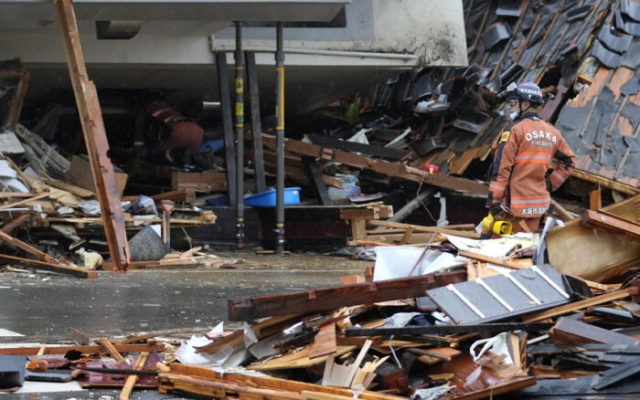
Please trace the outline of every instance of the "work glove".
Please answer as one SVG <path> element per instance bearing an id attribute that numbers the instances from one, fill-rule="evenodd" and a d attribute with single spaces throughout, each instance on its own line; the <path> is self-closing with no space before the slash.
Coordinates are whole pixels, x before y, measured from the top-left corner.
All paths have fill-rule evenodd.
<path id="1" fill-rule="evenodd" d="M 550 193 L 553 191 L 552 183 L 550 179 L 548 178 L 546 178 L 545 181 L 547 191 Z"/>
<path id="2" fill-rule="evenodd" d="M 490 207 L 490 214 L 495 217 L 497 215 L 507 210 L 506 206 L 502 203 L 500 202 L 496 202 L 498 203 L 493 203 Z"/>

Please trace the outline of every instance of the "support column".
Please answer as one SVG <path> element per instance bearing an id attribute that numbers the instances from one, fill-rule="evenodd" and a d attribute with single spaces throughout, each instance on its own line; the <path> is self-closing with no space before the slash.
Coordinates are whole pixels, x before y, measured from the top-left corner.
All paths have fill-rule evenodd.
<path id="1" fill-rule="evenodd" d="M 284 163 L 284 136 L 285 132 L 284 127 L 285 123 L 284 114 L 284 66 L 285 54 L 283 50 L 283 26 L 282 22 L 277 22 L 277 48 L 275 56 L 276 66 L 276 153 L 277 160 L 276 167 L 276 239 L 275 254 L 280 255 L 284 254 L 285 244 L 285 232 L 284 225 L 285 221 L 284 210 L 284 180 L 285 176 Z"/>
<path id="2" fill-rule="evenodd" d="M 237 175 L 236 184 L 236 191 L 237 233 L 237 250 L 243 250 L 245 245 L 244 220 L 244 54 L 242 50 L 242 28 L 240 22 L 236 22 L 236 41 L 235 64 L 235 83 L 236 101 L 235 110 L 236 122 L 235 126 L 236 130 L 236 171 Z"/>

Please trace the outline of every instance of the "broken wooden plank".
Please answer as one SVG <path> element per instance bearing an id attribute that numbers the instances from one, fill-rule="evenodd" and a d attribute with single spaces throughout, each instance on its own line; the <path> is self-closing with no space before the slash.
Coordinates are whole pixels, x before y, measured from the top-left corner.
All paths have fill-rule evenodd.
<path id="1" fill-rule="evenodd" d="M 310 348 L 309 357 L 311 359 L 323 356 L 330 355 L 335 353 L 337 349 L 336 338 L 336 328 L 335 323 L 330 323 L 320 328 L 319 331 L 315 337 L 314 341 Z"/>
<path id="2" fill-rule="evenodd" d="M 596 390 L 601 390 L 633 376 L 640 372 L 640 364 L 638 364 L 637 360 L 632 360 L 634 361 L 624 363 L 616 366 L 608 370 L 601 372 L 598 380 L 594 384 L 592 388 Z"/>
<path id="3" fill-rule="evenodd" d="M 309 347 L 307 346 L 298 351 L 292 351 L 277 358 L 272 358 L 265 361 L 257 361 L 247 366 L 246 369 L 253 370 L 262 371 L 285 370 L 307 368 L 322 364 L 329 358 L 338 357 L 356 350 L 356 346 L 337 346 L 336 352 L 332 355 L 317 357 L 313 359 L 309 359 Z"/>
<path id="4" fill-rule="evenodd" d="M 67 266 L 36 260 L 21 258 L 4 254 L 0 254 L 0 260 L 3 260 L 8 263 L 13 263 L 37 270 L 49 271 L 81 278 L 88 278 L 90 279 L 98 277 L 98 272 L 93 270 L 88 270 L 76 267 Z"/>
<path id="5" fill-rule="evenodd" d="M 175 390 L 182 391 L 212 398 L 244 398 L 267 399 L 271 398 L 276 399 L 304 400 L 304 398 L 297 393 L 289 392 L 279 389 L 274 389 L 258 388 L 230 381 L 226 381 L 209 379 L 203 379 L 190 376 L 161 372 L 158 376 L 161 383 L 159 390 L 162 393 L 167 393 Z"/>
<path id="6" fill-rule="evenodd" d="M 16 247 L 21 249 L 28 253 L 33 255 L 42 260 L 52 263 L 56 261 L 53 257 L 47 254 L 20 240 L 9 235 L 2 230 L 0 230 L 0 241 L 4 241 L 9 243 Z"/>
<path id="7" fill-rule="evenodd" d="M 639 342 L 636 338 L 595 326 L 569 318 L 561 317 L 557 322 L 549 331 L 549 335 L 553 340 L 555 344 L 571 344 L 594 343 L 600 343 L 626 345 L 636 346 Z"/>
<path id="8" fill-rule="evenodd" d="M 445 226 L 444 227 L 436 226 L 424 226 L 407 224 L 395 222 L 379 220 L 368 220 L 367 223 L 368 225 L 385 227 L 407 229 L 412 226 L 414 232 L 429 233 L 438 233 L 452 235 L 466 238 L 479 239 L 481 234 L 474 232 L 467 232 L 462 230 L 458 230 L 450 229 Z"/>
<path id="9" fill-rule="evenodd" d="M 27 204 L 32 201 L 38 200 L 49 197 L 49 193 L 43 193 L 38 195 L 22 200 L 0 206 L 0 211 L 9 209 L 13 208 Z"/>
<path id="10" fill-rule="evenodd" d="M 591 306 L 598 305 L 628 297 L 633 294 L 638 294 L 640 291 L 636 288 L 628 288 L 608 293 L 594 297 L 574 302 L 537 313 L 526 315 L 522 318 L 523 322 L 529 323 L 546 320 L 546 319 L 577 311 Z"/>
<path id="11" fill-rule="evenodd" d="M 74 12 L 71 0 L 59 0 L 54 3 L 65 53 L 83 132 L 94 180 L 96 184 L 98 198 L 101 208 L 104 227 L 112 263 L 119 269 L 125 269 L 130 260 L 129 248 L 124 223 L 124 217 L 113 166 L 108 155 L 109 148 L 95 85 L 89 80 L 82 51 Z"/>
<path id="12" fill-rule="evenodd" d="M 356 218 L 351 220 L 350 218 L 349 223 L 351 227 L 352 239 L 355 240 L 364 240 L 366 237 L 366 220 L 363 218 Z"/>
<path id="13" fill-rule="evenodd" d="M 25 193 L 21 192 L 0 192 L 0 199 L 24 198 L 31 198 L 37 195 L 36 193 L 28 192 Z"/>
<path id="14" fill-rule="evenodd" d="M 277 378 L 261 375 L 252 375 L 232 372 L 228 371 L 223 373 L 219 373 L 207 367 L 198 366 L 175 363 L 170 363 L 170 367 L 173 374 L 193 377 L 209 381 L 219 380 L 222 381 L 234 382 L 239 384 L 266 389 L 282 390 L 286 392 L 300 393 L 306 390 L 321 393 L 335 394 L 352 398 L 356 397 L 365 400 L 384 400 L 397 399 L 397 397 L 371 391 L 351 390 L 352 389 L 325 386 L 297 381 Z M 159 373 L 160 387 L 160 392 L 165 393 L 173 388 L 170 380 L 166 379 L 163 373 Z"/>
<path id="15" fill-rule="evenodd" d="M 489 256 L 472 251 L 459 250 L 458 254 L 461 256 L 500 266 L 512 269 L 520 269 L 529 268 L 532 264 L 529 258 L 528 260 L 530 265 L 526 265 L 515 262 L 512 261 Z"/>
<path id="16" fill-rule="evenodd" d="M 632 221 L 629 221 L 611 214 L 601 211 L 586 210 L 581 218 L 582 222 L 586 225 L 595 226 L 617 234 L 623 234 L 635 239 L 640 239 L 640 225 Z"/>
<path id="17" fill-rule="evenodd" d="M 257 339 L 267 336 L 270 330 L 284 329 L 285 327 L 297 322 L 302 318 L 298 315 L 283 315 L 272 318 L 266 320 L 252 325 L 251 329 L 255 334 Z M 235 347 L 244 344 L 244 333 L 241 329 L 223 338 L 208 345 L 202 347 L 196 350 L 196 353 L 205 353 L 212 354 L 220 350 L 226 346 Z"/>
<path id="18" fill-rule="evenodd" d="M 640 194 L 640 188 L 627 184 L 623 183 L 623 182 L 605 178 L 597 174 L 592 173 L 578 169 L 574 169 L 572 173 L 572 177 L 583 180 L 589 182 L 595 183 L 599 185 L 619 192 L 627 195 L 634 196 Z"/>
<path id="19" fill-rule="evenodd" d="M 127 339 L 121 340 L 114 342 L 114 345 L 120 345 L 133 343 L 138 342 L 146 341 L 153 338 L 157 336 L 155 333 L 150 333 L 148 334 L 138 335 Z"/>
<path id="20" fill-rule="evenodd" d="M 319 204 L 324 205 L 332 205 L 333 203 L 329 196 L 329 193 L 326 185 L 323 179 L 323 174 L 315 160 L 311 157 L 303 156 L 302 159 L 305 169 L 309 178 L 310 186 Z"/>
<path id="21" fill-rule="evenodd" d="M 91 173 L 91 167 L 89 162 L 78 156 L 74 155 L 71 160 L 71 163 L 68 171 L 65 177 L 65 183 L 73 185 L 78 188 L 80 188 L 89 193 L 91 197 L 96 191 L 96 184 Z M 128 174 L 121 172 L 114 172 L 114 174 L 118 188 L 118 192 L 121 197 L 127 184 Z M 71 192 L 81 197 L 88 197 L 80 191 L 74 191 L 74 189 L 70 189 Z M 67 190 L 64 186 L 60 189 Z"/>
<path id="22" fill-rule="evenodd" d="M 559 203 L 556 200 L 552 199 L 551 202 L 553 204 L 554 208 L 553 214 L 557 215 L 565 221 L 569 221 L 575 218 L 576 217 L 572 214 L 564 207 Z"/>
<path id="23" fill-rule="evenodd" d="M 527 375 L 512 365 L 508 365 L 503 363 L 499 364 L 492 358 L 488 358 L 493 353 L 489 352 L 478 363 L 474 362 L 470 355 L 464 355 L 454 358 L 450 361 L 429 368 L 429 375 L 453 373 L 455 377 L 447 384 L 457 387 L 446 395 L 453 399 L 487 399 L 499 395 L 515 391 L 536 384 L 536 378 Z"/>
<path id="24" fill-rule="evenodd" d="M 466 272 L 453 272 L 448 273 L 382 281 L 362 284 L 346 285 L 331 288 L 277 295 L 249 298 L 238 301 L 228 300 L 229 319 L 233 321 L 254 319 L 259 317 L 292 314 L 303 314 L 311 312 L 331 311 L 342 307 L 393 300 L 424 296 L 425 290 L 450 284 L 464 281 L 466 277 Z"/>
<path id="25" fill-rule="evenodd" d="M 602 282 L 626 273 L 630 267 L 637 266 L 640 259 L 640 242 L 633 240 L 628 237 L 585 225 L 576 217 L 574 220 L 565 223 L 564 227 L 557 227 L 551 230 L 546 238 L 547 250 L 550 264 L 561 273 L 572 274 L 593 281 Z M 637 210 L 640 205 L 640 196 L 636 196 L 626 200 L 601 209 L 620 218 L 638 222 Z"/>
<path id="26" fill-rule="evenodd" d="M 104 347 L 111 356 L 111 357 L 115 359 L 117 363 L 125 362 L 125 359 L 115 347 L 111 341 L 107 338 L 99 338 L 99 340 L 100 344 Z"/>
<path id="27" fill-rule="evenodd" d="M 205 171 L 197 173 L 191 172 L 173 171 L 171 176 L 172 188 L 179 190 L 182 189 L 192 189 L 207 193 L 212 192 L 219 192 L 228 190 L 227 182 L 228 178 L 224 172 L 216 171 Z"/>
<path id="28" fill-rule="evenodd" d="M 132 374 L 127 377 L 122 389 L 119 395 L 119 400 L 128 400 L 135 385 L 138 380 L 138 374 Z M 141 352 L 138 357 L 132 370 L 141 371 L 144 367 L 147 360 L 149 356 L 149 352 Z"/>
<path id="29" fill-rule="evenodd" d="M 422 355 L 424 355 L 438 359 L 442 361 L 450 361 L 455 357 L 459 356 L 463 353 L 459 350 L 448 347 L 441 347 L 439 348 L 429 348 L 425 349 L 419 348 L 413 348 L 407 349 L 412 353 Z"/>
<path id="30" fill-rule="evenodd" d="M 307 135 L 313 144 L 319 145 L 323 147 L 353 153 L 359 153 L 367 155 L 395 161 L 402 161 L 411 151 L 379 146 L 355 142 L 352 142 L 314 134 Z"/>
<path id="31" fill-rule="evenodd" d="M 60 346 L 54 345 L 48 345 L 42 354 L 65 354 L 72 350 L 87 354 L 106 353 L 107 349 L 101 345 L 64 345 Z M 165 351 L 165 344 L 161 343 L 146 343 L 142 344 L 136 344 L 114 345 L 115 349 L 120 353 L 141 352 L 161 352 Z M 0 355 L 36 355 L 41 351 L 41 346 L 19 346 L 15 347 L 0 347 Z"/>
<path id="32" fill-rule="evenodd" d="M 381 160 L 376 160 L 362 156 L 338 150 L 327 149 L 321 146 L 290 139 L 285 140 L 285 150 L 300 155 L 310 156 L 324 160 L 332 161 L 358 168 L 368 169 L 399 178 L 459 191 L 471 194 L 479 194 L 486 195 L 489 187 L 484 183 L 479 183 L 471 180 L 439 174 L 430 174 L 427 172 L 416 168 L 408 167 L 400 162 L 394 163 Z M 268 148 L 275 149 L 275 136 L 266 134 L 263 134 L 264 143 Z"/>
<path id="33" fill-rule="evenodd" d="M 12 100 L 7 122 L 7 126 L 14 130 L 19 121 L 21 112 L 25 99 L 30 78 L 30 72 L 23 68 L 16 71 L 5 71 L 16 75 L 13 75 L 20 78 Z"/>
<path id="34" fill-rule="evenodd" d="M 2 226 L 1 231 L 9 235 L 11 235 L 14 229 L 15 229 L 23 225 L 31 216 L 30 214 L 21 214 L 15 218 L 10 222 Z"/>

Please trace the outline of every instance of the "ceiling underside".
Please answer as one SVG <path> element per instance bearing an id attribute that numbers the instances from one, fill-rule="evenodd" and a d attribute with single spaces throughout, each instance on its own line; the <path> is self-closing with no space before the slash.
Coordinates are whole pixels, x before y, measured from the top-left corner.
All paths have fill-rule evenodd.
<path id="1" fill-rule="evenodd" d="M 176 0 L 170 1 L 140 0 L 99 1 L 91 0 L 76 0 L 72 2 L 77 20 L 100 21 L 120 20 L 125 21 L 148 21 L 153 20 L 170 21 L 330 21 L 351 0 L 331 0 L 255 1 L 234 0 L 230 1 L 214 0 Z M 25 21 L 55 21 L 54 8 L 49 0 L 0 0 L 0 22 Z"/>

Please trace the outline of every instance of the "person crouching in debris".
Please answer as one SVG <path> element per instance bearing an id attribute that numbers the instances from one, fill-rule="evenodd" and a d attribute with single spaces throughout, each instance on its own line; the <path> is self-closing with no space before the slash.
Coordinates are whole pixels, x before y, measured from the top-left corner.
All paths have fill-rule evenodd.
<path id="1" fill-rule="evenodd" d="M 558 189 L 573 172 L 576 157 L 563 138 L 559 130 L 539 117 L 535 109 L 543 104 L 543 95 L 537 84 L 530 82 L 524 82 L 517 84 L 511 83 L 507 89 L 506 94 L 512 121 L 501 134 L 489 176 L 490 184 L 486 203 L 490 216 L 498 220 L 502 219 L 511 221 L 511 233 L 527 231 L 536 232 L 539 228 L 541 218 L 547 211 L 551 202 L 550 193 Z M 483 235 L 498 237 L 496 229 L 488 229 Z M 552 159 L 556 160 L 556 168 L 552 173 L 548 173 Z"/>
<path id="2" fill-rule="evenodd" d="M 184 116 L 175 108 L 166 103 L 161 96 L 156 94 L 151 96 L 149 100 L 136 117 L 134 129 L 134 149 L 136 153 L 144 155 L 146 159 L 155 164 L 166 165 L 178 165 L 182 167 L 197 167 L 201 169 L 211 169 L 211 163 L 199 153 L 203 142 L 204 132 L 202 127 L 193 120 Z M 156 139 L 151 149 L 146 149 L 146 142 L 148 138 Z"/>

